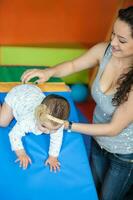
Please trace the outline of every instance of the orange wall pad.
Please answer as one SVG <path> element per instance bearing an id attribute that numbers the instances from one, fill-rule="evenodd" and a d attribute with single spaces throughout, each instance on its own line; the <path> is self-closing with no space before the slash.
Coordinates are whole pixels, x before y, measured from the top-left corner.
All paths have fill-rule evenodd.
<path id="1" fill-rule="evenodd" d="M 70 90 L 70 88 L 64 83 L 59 83 L 55 82 L 55 83 L 53 82 L 51 83 L 41 83 L 36 85 L 44 92 L 69 92 Z M 0 92 L 9 92 L 13 87 L 23 84 L 20 82 L 0 82 Z M 32 83 L 27 83 L 30 84 Z"/>
<path id="2" fill-rule="evenodd" d="M 88 0 L 26 0 L 5 0 L 0 2 L 0 45 L 36 45 L 57 44 L 61 45 L 68 44 L 89 44 L 89 46 L 93 44 L 104 40 L 113 18 L 113 16 L 121 0 L 113 0 L 109 1 L 105 0 L 94 0 L 96 1 Z"/>

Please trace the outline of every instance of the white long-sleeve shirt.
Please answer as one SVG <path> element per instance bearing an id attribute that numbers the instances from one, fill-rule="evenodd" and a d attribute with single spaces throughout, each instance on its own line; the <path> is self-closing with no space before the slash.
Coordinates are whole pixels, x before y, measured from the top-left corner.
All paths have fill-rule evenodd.
<path id="1" fill-rule="evenodd" d="M 38 135 L 42 134 L 42 132 L 37 128 L 36 124 L 36 120 L 34 115 L 35 109 L 38 105 L 40 105 L 45 96 L 42 92 L 37 86 L 26 84 L 22 85 L 20 85 L 15 87 L 9 92 L 5 98 L 5 102 L 12 108 L 13 114 L 17 122 L 16 123 L 12 129 L 9 134 L 10 141 L 12 150 L 14 151 L 22 149 L 24 149 L 22 142 L 22 137 L 24 137 L 28 132 L 32 132 L 33 134 Z M 62 127 L 58 129 L 55 133 L 50 134 L 50 136 L 49 155 L 56 157 L 58 157 L 61 148 L 63 136 L 63 127 L 64 129 L 63 125 Z"/>

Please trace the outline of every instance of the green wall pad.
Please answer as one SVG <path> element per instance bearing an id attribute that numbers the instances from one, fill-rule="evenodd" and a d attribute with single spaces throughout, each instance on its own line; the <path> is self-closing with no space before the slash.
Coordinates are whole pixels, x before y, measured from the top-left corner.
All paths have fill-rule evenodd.
<path id="1" fill-rule="evenodd" d="M 53 66 L 59 63 L 74 59 L 75 58 L 83 54 L 86 50 L 87 49 L 81 48 L 56 48 L 32 47 L 0 47 L 0 52 L 1 56 L 0 63 L 2 65 L 12 65 L 29 66 L 33 66 L 33 68 L 40 66 Z M 79 83 L 88 83 L 88 70 L 84 70 L 84 71 L 76 73 L 77 74 L 70 75 L 62 79 L 68 84 Z"/>

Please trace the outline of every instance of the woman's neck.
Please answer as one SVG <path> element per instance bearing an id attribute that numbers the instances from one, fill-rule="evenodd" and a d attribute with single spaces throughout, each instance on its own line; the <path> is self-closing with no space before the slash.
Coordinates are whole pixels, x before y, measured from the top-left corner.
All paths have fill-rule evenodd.
<path id="1" fill-rule="evenodd" d="M 126 71 L 125 70 L 127 69 L 132 66 L 133 66 L 133 55 L 132 57 L 124 58 L 118 58 L 114 57 L 115 66 L 119 67 L 118 68 L 118 69 Z"/>

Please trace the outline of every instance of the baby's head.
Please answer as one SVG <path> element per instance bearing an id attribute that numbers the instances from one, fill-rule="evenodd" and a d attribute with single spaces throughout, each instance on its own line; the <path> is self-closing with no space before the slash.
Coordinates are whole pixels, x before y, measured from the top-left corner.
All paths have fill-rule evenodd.
<path id="1" fill-rule="evenodd" d="M 40 105 L 38 106 L 37 107 L 35 111 L 35 116 L 37 120 L 37 125 L 39 129 L 43 132 L 48 132 L 55 131 L 61 127 L 66 119 L 68 118 L 70 110 L 70 106 L 67 100 L 63 97 L 55 94 L 51 94 L 44 98 L 44 99 Z"/>

